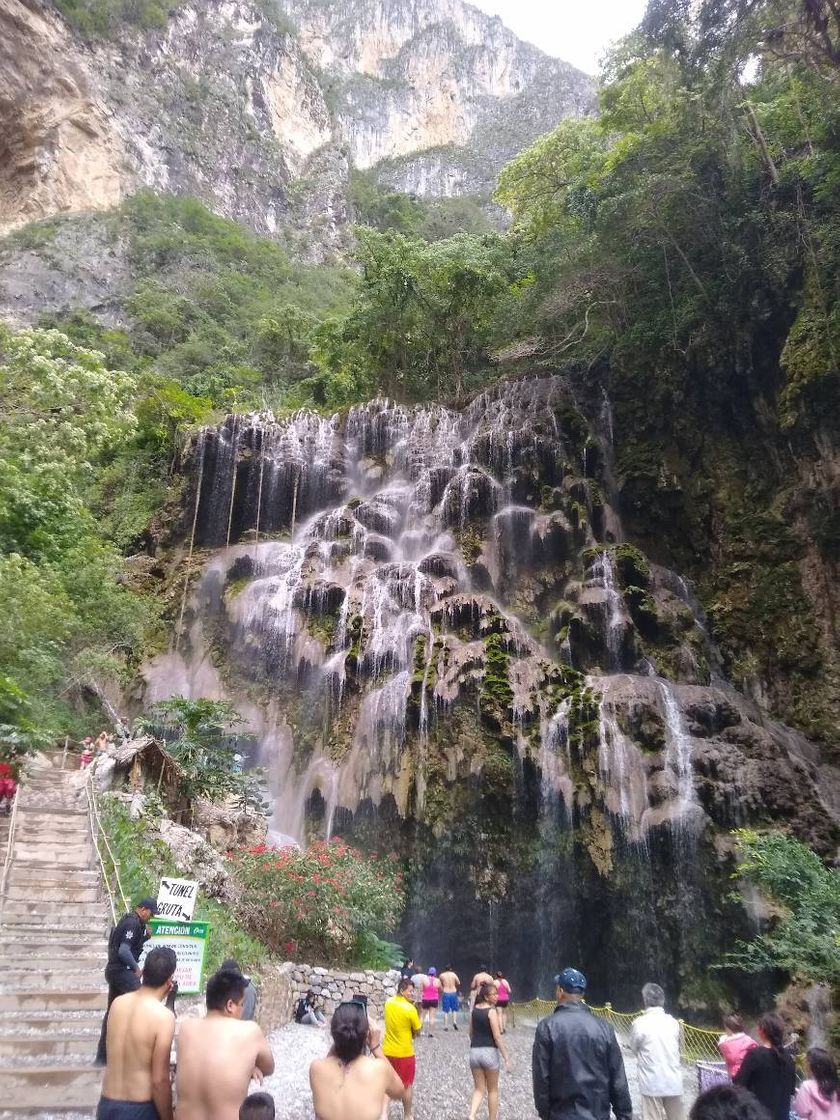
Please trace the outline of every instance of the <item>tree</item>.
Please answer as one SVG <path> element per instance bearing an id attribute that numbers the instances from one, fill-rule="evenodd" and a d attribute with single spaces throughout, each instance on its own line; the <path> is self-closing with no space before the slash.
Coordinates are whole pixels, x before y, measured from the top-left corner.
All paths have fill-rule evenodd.
<path id="1" fill-rule="evenodd" d="M 380 233 L 371 229 L 357 230 L 362 277 L 359 300 L 347 317 L 329 322 L 316 332 L 311 357 L 320 370 L 323 396 L 328 399 L 338 385 L 356 393 L 362 385 L 401 400 L 421 400 L 453 389 L 458 396 L 483 363 L 496 301 L 515 279 L 516 271 L 509 245 L 497 236 L 471 237 L 465 234 L 432 243 L 391 231 Z"/>
<path id="2" fill-rule="evenodd" d="M 753 972 L 776 969 L 798 974 L 811 981 L 835 984 L 840 982 L 840 870 L 826 866 L 814 852 L 801 842 L 780 833 L 761 833 L 751 830 L 738 830 L 735 834 L 738 844 L 739 863 L 736 875 L 754 884 L 778 908 L 779 916 L 771 920 L 770 928 L 750 942 L 739 942 L 735 950 L 724 959 L 723 965 Z"/>
<path id="3" fill-rule="evenodd" d="M 185 803 L 185 815 L 190 819 L 195 801 L 200 798 L 218 802 L 232 795 L 246 804 L 253 799 L 254 793 L 251 782 L 240 766 L 232 733 L 242 721 L 236 709 L 228 702 L 203 698 L 193 699 L 175 696 L 153 706 L 148 717 L 140 721 L 140 725 L 163 733 L 167 750 L 180 771 L 179 793 Z"/>

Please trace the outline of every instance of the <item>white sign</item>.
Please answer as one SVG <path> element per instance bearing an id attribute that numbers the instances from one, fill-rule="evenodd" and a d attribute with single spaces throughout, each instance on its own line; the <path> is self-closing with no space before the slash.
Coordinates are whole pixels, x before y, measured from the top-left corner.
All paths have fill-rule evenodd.
<path id="1" fill-rule="evenodd" d="M 158 917 L 176 921 L 189 922 L 192 918 L 198 891 L 198 882 L 185 880 L 162 877 L 157 897 L 158 909 Z"/>

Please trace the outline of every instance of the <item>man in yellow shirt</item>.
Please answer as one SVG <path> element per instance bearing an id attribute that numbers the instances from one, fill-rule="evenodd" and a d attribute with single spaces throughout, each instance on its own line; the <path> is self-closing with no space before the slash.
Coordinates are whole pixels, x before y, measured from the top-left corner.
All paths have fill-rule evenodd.
<path id="1" fill-rule="evenodd" d="M 383 1053 L 405 1086 L 405 1094 L 403 1102 L 405 1120 L 412 1120 L 413 1085 L 416 1069 L 413 1038 L 421 1031 L 421 1020 L 409 993 L 414 992 L 411 978 L 403 978 L 399 982 L 396 994 L 385 1001 L 384 1010 L 385 1036 L 382 1045 Z"/>

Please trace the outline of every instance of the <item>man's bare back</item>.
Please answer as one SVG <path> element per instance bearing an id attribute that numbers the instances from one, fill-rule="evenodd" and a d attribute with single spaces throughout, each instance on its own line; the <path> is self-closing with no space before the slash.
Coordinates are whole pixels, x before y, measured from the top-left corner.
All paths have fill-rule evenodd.
<path id="1" fill-rule="evenodd" d="M 493 983 L 493 978 L 490 973 L 484 970 L 479 970 L 474 976 L 471 983 L 471 992 L 474 997 L 477 994 L 478 990 L 482 983 Z"/>
<path id="2" fill-rule="evenodd" d="M 274 1070 L 273 1055 L 260 1027 L 254 1021 L 243 1021 L 231 1015 L 211 1010 L 204 1019 L 181 1021 L 177 1037 L 176 1120 L 238 1120 L 239 1109 L 248 1092 L 248 1087 L 255 1069 L 265 1076 Z"/>
<path id="3" fill-rule="evenodd" d="M 446 970 L 441 973 L 439 978 L 441 983 L 444 994 L 451 994 L 456 993 L 460 985 L 460 980 L 456 973 L 450 970 Z"/>
<path id="4" fill-rule="evenodd" d="M 310 1083 L 312 1088 L 314 1109 L 317 1120 L 378 1120 L 382 1115 L 387 1099 L 402 1100 L 404 1089 L 401 1081 L 387 1060 L 362 1056 L 345 1066 L 334 1055 L 312 1061 L 310 1068 Z"/>
<path id="5" fill-rule="evenodd" d="M 175 1015 L 160 1002 L 161 993 L 146 986 L 114 999 L 109 1014 L 107 1032 L 107 1060 L 101 1095 L 109 1101 L 154 1102 L 160 1120 L 172 1120 L 172 1102 L 170 1078 L 170 1054 L 175 1025 Z"/>

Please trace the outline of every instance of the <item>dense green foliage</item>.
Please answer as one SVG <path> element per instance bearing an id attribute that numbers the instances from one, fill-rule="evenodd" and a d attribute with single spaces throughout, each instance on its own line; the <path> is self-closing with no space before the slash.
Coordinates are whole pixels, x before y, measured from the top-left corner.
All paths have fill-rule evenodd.
<path id="1" fill-rule="evenodd" d="M 777 908 L 779 914 L 770 920 L 767 930 L 751 941 L 742 943 L 726 958 L 725 965 L 751 972 L 780 969 L 813 982 L 836 984 L 840 981 L 840 871 L 825 865 L 808 847 L 793 838 L 777 833 L 758 833 L 748 829 L 736 832 L 739 854 L 738 876 L 755 885 Z"/>
<path id="2" fill-rule="evenodd" d="M 237 798 L 242 807 L 259 803 L 254 772 L 245 772 L 241 767 L 232 733 L 242 721 L 234 707 L 227 702 L 201 698 L 192 700 L 181 696 L 174 696 L 154 705 L 145 719 L 138 721 L 138 725 L 151 728 L 161 735 L 166 752 L 176 765 L 178 776 L 176 794 L 184 814 L 189 821 L 195 801 L 199 799 L 215 802 L 231 797 Z"/>
<path id="3" fill-rule="evenodd" d="M 92 38 L 107 36 L 125 27 L 146 30 L 165 27 L 170 8 L 159 0 L 55 0 L 56 5 L 64 17 L 83 34 Z"/>
<path id="4" fill-rule="evenodd" d="M 373 967 L 392 967 L 393 959 L 371 959 L 371 951 L 388 954 L 388 944 L 379 937 L 395 928 L 403 908 L 402 874 L 397 868 L 395 852 L 385 859 L 358 850 L 337 839 L 330 841 L 315 841 L 303 850 L 289 847 L 278 851 L 259 845 L 230 855 L 236 874 L 245 887 L 241 908 L 248 926 L 277 952 L 309 961 Z"/>
<path id="5" fill-rule="evenodd" d="M 182 876 L 182 871 L 176 866 L 170 849 L 156 833 L 157 817 L 147 800 L 147 814 L 136 819 L 132 818 L 127 805 L 117 799 L 105 797 L 102 802 L 101 815 L 110 846 L 119 865 L 120 883 L 129 903 L 156 893 L 161 876 Z M 204 975 L 211 975 L 226 958 L 235 958 L 246 973 L 260 970 L 268 958 L 266 946 L 247 931 L 232 909 L 200 891 L 197 899 L 194 919 L 211 923 Z"/>
<path id="6" fill-rule="evenodd" d="M 81 692 L 99 693 L 111 681 L 118 681 L 136 656 L 142 641 L 144 607 L 142 601 L 119 585 L 120 558 L 116 549 L 100 535 L 88 501 L 96 462 L 134 431 L 135 420 L 130 405 L 134 385 L 128 374 L 106 369 L 101 354 L 75 345 L 57 331 L 30 330 L 0 335 L 0 403 L 5 418 L 0 435 L 0 597 L 4 603 L 5 623 L 0 641 L 0 723 L 6 724 L 11 744 L 20 747 L 31 733 L 40 738 L 63 731 L 79 729 L 71 705 Z"/>

